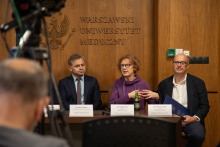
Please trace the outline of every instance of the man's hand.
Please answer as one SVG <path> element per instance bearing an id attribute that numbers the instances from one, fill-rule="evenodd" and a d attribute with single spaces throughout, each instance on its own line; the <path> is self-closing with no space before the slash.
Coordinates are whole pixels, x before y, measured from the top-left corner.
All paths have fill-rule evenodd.
<path id="1" fill-rule="evenodd" d="M 197 121 L 197 117 L 194 116 L 192 117 L 188 115 L 186 115 L 182 117 L 186 118 L 184 119 L 186 120 L 182 120 L 182 127 L 183 127 L 189 124 Z"/>
<path id="2" fill-rule="evenodd" d="M 155 100 L 159 101 L 159 97 L 158 93 L 148 90 L 143 90 L 139 93 L 141 94 L 140 97 L 147 99 L 152 98 L 157 99 Z"/>

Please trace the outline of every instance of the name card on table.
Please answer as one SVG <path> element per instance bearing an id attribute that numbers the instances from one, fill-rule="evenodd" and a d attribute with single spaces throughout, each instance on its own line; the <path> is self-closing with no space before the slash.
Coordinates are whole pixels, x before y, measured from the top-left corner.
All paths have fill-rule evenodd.
<path id="1" fill-rule="evenodd" d="M 148 104 L 148 116 L 153 116 L 160 117 L 158 116 L 162 117 L 160 116 L 165 117 L 172 117 L 172 105 L 170 104 L 165 104 L 167 105 L 161 104 Z"/>
<path id="2" fill-rule="evenodd" d="M 69 116 L 72 117 L 93 117 L 93 105 L 70 105 Z"/>
<path id="3" fill-rule="evenodd" d="M 51 109 L 52 111 L 52 106 L 53 106 L 53 109 L 56 110 L 60 110 L 60 105 L 53 105 L 48 105 L 50 111 Z M 44 116 L 47 117 L 48 117 L 47 110 L 46 106 L 45 108 L 44 106 Z"/>
<path id="4" fill-rule="evenodd" d="M 111 104 L 111 116 L 134 116 L 134 104 L 119 104 L 121 105 L 117 104 Z"/>

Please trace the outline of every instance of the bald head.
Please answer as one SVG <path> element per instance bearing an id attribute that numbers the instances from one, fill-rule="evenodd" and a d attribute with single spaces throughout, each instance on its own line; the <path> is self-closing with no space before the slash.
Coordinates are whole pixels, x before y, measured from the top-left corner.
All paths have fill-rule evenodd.
<path id="1" fill-rule="evenodd" d="M 0 95 L 1 93 L 8 94 L 6 93 L 15 94 L 20 96 L 26 101 L 24 102 L 29 102 L 46 96 L 47 94 L 47 77 L 45 72 L 41 66 L 37 63 L 31 60 L 20 58 L 22 59 L 8 59 L 0 63 Z M 1 94 L 0 97 L 1 99 Z"/>
<path id="2" fill-rule="evenodd" d="M 185 77 L 185 76 L 187 73 L 188 67 L 189 69 L 189 61 L 188 57 L 184 54 L 181 53 L 177 55 L 174 57 L 173 65 L 174 75 L 178 76 L 177 75 L 184 77 Z"/>
<path id="3" fill-rule="evenodd" d="M 189 59 L 185 54 L 181 53 L 179 54 L 178 54 L 174 57 L 174 61 L 184 61 L 188 63 L 189 65 Z"/>

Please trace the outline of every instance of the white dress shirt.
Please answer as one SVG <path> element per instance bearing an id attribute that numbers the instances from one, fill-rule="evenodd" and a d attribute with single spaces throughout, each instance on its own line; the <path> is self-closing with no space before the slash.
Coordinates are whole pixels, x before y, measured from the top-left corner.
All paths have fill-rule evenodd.
<path id="1" fill-rule="evenodd" d="M 185 107 L 187 108 L 188 104 L 187 106 L 187 84 L 186 86 L 187 73 L 183 81 L 178 84 L 175 83 L 175 76 L 173 76 L 173 89 L 172 98 L 181 104 Z M 198 121 L 199 123 L 200 119 L 198 116 L 194 115 L 197 119 L 197 123 Z"/>
<path id="2" fill-rule="evenodd" d="M 187 108 L 187 88 L 186 83 L 187 73 L 183 81 L 178 84 L 175 83 L 175 76 L 173 76 L 173 89 L 172 98 L 181 104 L 185 107 Z"/>

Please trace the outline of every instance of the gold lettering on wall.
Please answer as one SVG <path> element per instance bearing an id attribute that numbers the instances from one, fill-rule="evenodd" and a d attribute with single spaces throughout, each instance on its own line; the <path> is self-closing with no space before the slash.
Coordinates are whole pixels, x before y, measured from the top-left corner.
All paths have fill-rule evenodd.
<path id="1" fill-rule="evenodd" d="M 126 43 L 126 39 L 122 38 L 120 38 L 120 35 L 127 35 L 140 34 L 141 32 L 141 28 L 137 27 L 124 27 L 111 28 L 105 27 L 101 28 L 97 27 L 93 27 L 87 28 L 83 27 L 77 28 L 73 28 L 69 31 L 70 26 L 72 26 L 67 15 L 65 15 L 60 24 L 57 24 L 57 18 L 53 16 L 50 20 L 50 23 L 47 23 L 48 34 L 50 43 L 51 49 L 56 49 L 60 48 L 62 50 L 64 49 L 71 37 L 75 32 L 84 35 L 92 34 L 96 35 L 103 34 L 109 35 L 113 34 L 115 35 L 119 35 L 119 39 L 111 38 L 110 35 L 108 39 L 98 38 L 93 39 L 89 38 L 79 38 L 79 45 L 125 45 Z M 118 23 L 123 24 L 126 26 L 126 24 L 131 24 L 135 23 L 135 18 L 133 17 L 79 17 L 79 23 L 89 23 L 98 24 L 102 23 L 104 27 L 106 23 Z M 42 31 L 42 36 L 45 36 L 45 32 L 43 28 Z M 63 43 L 61 38 L 65 36 L 68 36 L 64 38 L 65 40 Z M 41 43 L 42 46 L 46 47 L 46 43 Z M 59 13 L 60 17 L 63 13 Z"/>
<path id="2" fill-rule="evenodd" d="M 125 39 L 83 39 L 85 40 L 80 39 L 80 45 L 124 45 Z"/>
<path id="3" fill-rule="evenodd" d="M 134 23 L 134 18 L 132 17 L 80 17 L 81 22 L 84 23 Z"/>
<path id="4" fill-rule="evenodd" d="M 79 28 L 80 34 L 119 34 L 117 35 L 126 34 L 140 34 L 141 28 L 134 28 L 127 27 L 123 28 Z M 131 23 L 135 23 L 134 21 L 134 17 L 80 17 L 80 22 L 83 23 L 98 23 L 96 24 L 103 23 L 121 23 L 126 24 Z M 126 39 L 112 39 L 114 38 L 104 39 L 99 38 L 95 39 L 79 39 L 80 41 L 80 45 L 125 45 L 125 43 Z"/>
<path id="5" fill-rule="evenodd" d="M 80 28 L 80 33 L 83 34 L 139 34 L 141 29 L 139 28 Z"/>

